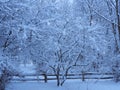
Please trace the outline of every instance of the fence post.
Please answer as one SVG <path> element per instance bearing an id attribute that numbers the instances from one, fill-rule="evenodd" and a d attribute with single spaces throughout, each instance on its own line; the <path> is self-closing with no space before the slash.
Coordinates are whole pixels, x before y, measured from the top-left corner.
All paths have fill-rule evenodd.
<path id="1" fill-rule="evenodd" d="M 45 74 L 43 74 L 45 83 L 47 83 L 47 75 Z"/>
<path id="2" fill-rule="evenodd" d="M 82 81 L 85 81 L 85 73 L 86 72 L 82 71 Z"/>

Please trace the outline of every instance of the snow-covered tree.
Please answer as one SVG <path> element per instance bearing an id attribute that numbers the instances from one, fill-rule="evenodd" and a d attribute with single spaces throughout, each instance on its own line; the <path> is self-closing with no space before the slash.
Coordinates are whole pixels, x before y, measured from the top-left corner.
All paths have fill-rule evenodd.
<path id="1" fill-rule="evenodd" d="M 24 21 L 23 17 L 24 19 L 23 13 L 25 9 L 26 11 L 26 6 L 25 8 L 23 4 L 22 6 L 22 2 L 20 2 L 20 0 L 15 1 L 13 0 L 9 1 L 11 0 L 0 0 L 0 14 L 1 12 L 0 17 L 0 90 L 4 90 L 7 82 L 10 80 L 13 75 L 15 75 L 19 76 L 19 70 L 17 69 L 18 61 L 18 55 L 20 51 L 21 45 L 22 44 L 18 41 L 20 41 L 21 37 L 18 36 L 18 35 L 20 31 L 21 23 L 24 22 L 23 19 Z"/>

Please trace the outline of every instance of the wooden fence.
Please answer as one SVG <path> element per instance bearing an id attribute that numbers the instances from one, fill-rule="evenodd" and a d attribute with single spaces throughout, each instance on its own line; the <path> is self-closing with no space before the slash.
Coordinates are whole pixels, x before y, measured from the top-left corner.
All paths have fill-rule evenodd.
<path id="1" fill-rule="evenodd" d="M 113 79 L 113 73 L 85 73 L 83 74 L 69 74 L 67 75 L 67 79 L 83 79 L 81 80 L 90 79 Z M 37 75 L 35 74 L 26 74 L 24 75 L 22 76 L 24 77 L 13 76 L 12 81 L 39 81 L 37 80 L 41 81 L 45 81 L 45 78 L 47 78 L 47 80 L 56 80 L 56 76 L 54 75 L 50 75 L 52 74 L 47 75 L 47 77 L 46 77 L 42 74 Z M 62 76 L 61 74 L 60 76 Z"/>

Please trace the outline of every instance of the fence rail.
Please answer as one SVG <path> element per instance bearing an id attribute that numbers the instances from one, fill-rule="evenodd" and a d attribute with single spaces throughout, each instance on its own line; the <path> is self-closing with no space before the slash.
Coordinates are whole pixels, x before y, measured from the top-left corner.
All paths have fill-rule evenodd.
<path id="1" fill-rule="evenodd" d="M 79 74 L 69 74 L 67 75 L 67 79 L 82 79 L 83 81 L 83 77 L 85 79 L 113 79 L 113 73 L 93 73 L 89 72 L 91 73 L 87 73 L 81 74 L 83 73 Z M 41 81 L 45 81 L 45 77 L 44 74 L 24 74 L 23 77 L 21 77 L 13 76 L 12 81 L 39 81 L 37 80 Z M 52 74 L 48 74 L 46 78 L 48 79 L 46 80 L 56 80 L 56 76 Z M 62 77 L 62 75 L 59 76 Z"/>
<path id="2" fill-rule="evenodd" d="M 114 73 L 102 73 L 90 72 L 86 72 L 88 73 L 84 73 L 84 75 L 111 75 L 116 74 Z M 36 75 L 41 76 L 45 74 L 43 74 L 21 74 L 24 76 L 38 76 Z M 68 76 L 74 76 L 83 75 L 82 73 L 78 74 L 68 74 Z M 47 74 L 47 76 L 56 76 L 53 74 Z M 61 75 L 62 75 L 62 74 L 61 73 Z M 14 76 L 15 76 L 15 75 L 14 74 Z"/>

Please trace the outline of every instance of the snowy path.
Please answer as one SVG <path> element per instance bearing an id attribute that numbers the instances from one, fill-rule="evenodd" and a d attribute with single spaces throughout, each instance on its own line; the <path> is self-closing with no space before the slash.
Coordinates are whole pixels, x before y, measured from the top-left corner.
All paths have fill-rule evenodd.
<path id="1" fill-rule="evenodd" d="M 10 84 L 9 85 L 6 90 L 120 90 L 120 83 L 116 83 L 112 81 L 100 81 L 96 82 L 91 80 L 84 82 L 78 81 L 80 80 L 76 80 L 72 81 L 70 80 L 66 82 L 63 86 L 64 87 L 57 87 L 55 81 L 50 81 L 47 83 L 46 84 L 42 82 L 13 82 Z"/>

